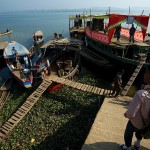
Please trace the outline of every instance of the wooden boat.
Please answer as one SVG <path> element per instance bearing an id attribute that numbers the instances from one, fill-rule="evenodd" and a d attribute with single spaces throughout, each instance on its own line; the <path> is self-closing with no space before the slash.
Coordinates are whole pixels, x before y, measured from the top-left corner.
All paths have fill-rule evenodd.
<path id="1" fill-rule="evenodd" d="M 100 55 L 104 56 L 114 63 L 121 66 L 130 65 L 136 66 L 138 65 L 141 58 L 146 57 L 149 50 L 149 45 L 145 42 L 146 40 L 146 34 L 149 20 L 149 16 L 141 15 L 129 15 L 113 14 L 95 15 L 89 14 L 91 15 L 84 15 L 80 18 L 83 19 L 86 24 L 84 27 L 84 32 L 86 40 L 86 44 L 90 47 L 92 47 L 96 52 L 97 50 L 97 54 L 102 54 Z M 135 42 L 133 43 L 129 42 L 129 29 L 132 23 L 136 26 L 136 31 L 134 35 Z M 116 28 L 116 27 L 120 26 L 121 24 L 121 33 L 120 31 L 121 37 L 119 43 L 114 36 L 114 35 Z M 149 63 L 147 60 L 144 64 L 146 67 Z M 70 28 L 70 34 L 72 34 L 72 28 Z M 73 16 L 72 18 L 69 19 L 73 19 Z"/>
<path id="2" fill-rule="evenodd" d="M 35 45 L 43 44 L 44 40 L 44 36 L 42 31 L 36 31 L 33 35 L 33 41 Z"/>
<path id="3" fill-rule="evenodd" d="M 10 31 L 8 30 L 5 32 L 0 33 L 0 37 L 3 36 L 7 36 L 5 35 L 10 36 L 11 35 L 13 31 L 12 30 Z"/>
<path id="4" fill-rule="evenodd" d="M 88 15 L 80 14 L 82 15 L 77 15 L 73 16 L 75 15 L 69 16 L 69 25 L 70 37 L 73 38 L 77 38 L 81 40 L 84 40 L 85 30 L 86 22 L 86 18 L 88 18 Z M 76 19 L 78 19 L 78 23 L 77 24 Z"/>
<path id="5" fill-rule="evenodd" d="M 31 71 L 31 67 L 32 65 L 30 59 L 30 54 L 28 50 L 22 45 L 14 41 L 8 43 L 4 50 L 3 56 L 4 54 L 4 59 L 6 60 L 6 64 L 9 70 L 11 75 L 23 86 L 27 88 L 31 87 L 33 82 L 33 76 Z M 15 52 L 14 50 L 15 48 Z"/>
<path id="6" fill-rule="evenodd" d="M 96 54 L 98 53 L 96 53 L 90 49 L 89 49 L 86 47 L 85 47 L 81 49 L 80 54 L 83 58 L 94 65 L 99 66 L 97 67 L 107 68 L 111 68 L 115 65 L 112 65 L 109 60 L 99 55 Z"/>
<path id="7" fill-rule="evenodd" d="M 42 51 L 44 51 L 44 55 L 43 59 L 47 61 L 48 61 L 47 66 L 49 69 L 47 70 L 46 77 L 50 78 L 49 79 L 53 76 L 58 76 L 62 78 L 67 78 L 72 79 L 75 75 L 79 73 L 80 67 L 80 56 L 79 52 L 81 49 L 82 45 L 82 41 L 78 40 L 79 39 L 65 38 L 59 38 L 61 39 L 57 39 L 51 40 L 44 44 L 41 48 Z M 60 87 L 57 83 L 55 88 L 53 84 L 49 89 L 50 92 L 52 89 L 56 89 Z"/>

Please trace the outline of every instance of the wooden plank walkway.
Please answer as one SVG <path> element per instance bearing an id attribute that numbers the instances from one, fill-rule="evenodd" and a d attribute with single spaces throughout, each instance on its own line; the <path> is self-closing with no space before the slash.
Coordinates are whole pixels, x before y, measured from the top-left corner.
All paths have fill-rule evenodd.
<path id="1" fill-rule="evenodd" d="M 82 150 L 119 150 L 119 144 L 125 143 L 124 142 L 124 132 L 128 119 L 123 116 L 125 115 L 123 115 L 126 110 L 129 103 L 132 99 L 132 98 L 122 96 L 116 99 L 114 98 L 105 98 L 102 106 L 97 114 L 96 118 L 84 144 L 82 147 Z M 150 140 L 142 140 L 141 145 L 141 150 L 150 150 Z M 135 137 L 134 136 L 133 142 L 135 141 Z"/>
<path id="2" fill-rule="evenodd" d="M 125 96 L 133 83 L 140 71 L 142 67 L 145 62 L 147 57 L 146 56 L 144 53 L 143 55 L 139 63 L 139 64 L 134 71 L 128 82 L 124 88 L 121 93 L 121 95 Z"/>
<path id="3" fill-rule="evenodd" d="M 89 85 L 76 82 L 66 79 L 55 76 L 51 76 L 47 78 L 50 80 L 58 83 L 60 83 L 66 85 L 70 87 L 74 88 L 88 92 L 100 95 L 109 95 L 111 92 L 112 91 L 108 89 L 104 89 L 102 88 Z"/>
<path id="4" fill-rule="evenodd" d="M 1 87 L 0 90 L 0 108 L 1 110 L 4 104 L 5 104 L 8 97 L 10 93 L 10 91 L 12 88 L 12 84 L 13 80 L 10 78 L 8 79 L 7 79 Z"/>
<path id="5" fill-rule="evenodd" d="M 8 135 L 13 129 L 22 119 L 30 110 L 32 108 L 39 98 L 50 85 L 52 82 L 52 81 L 45 79 L 40 85 L 27 99 L 24 103 L 11 117 L 8 121 L 4 123 L 4 124 L 0 129 L 0 142 L 8 136 Z"/>

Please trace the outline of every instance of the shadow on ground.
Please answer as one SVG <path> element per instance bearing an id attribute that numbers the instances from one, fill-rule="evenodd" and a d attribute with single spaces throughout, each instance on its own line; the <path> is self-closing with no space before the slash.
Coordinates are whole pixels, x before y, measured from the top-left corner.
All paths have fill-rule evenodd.
<path id="1" fill-rule="evenodd" d="M 112 142 L 96 142 L 98 143 L 91 144 L 87 144 L 83 145 L 82 150 L 120 150 L 119 145 L 118 143 Z M 141 146 L 141 150 L 150 150 L 150 149 L 145 147 Z M 132 145 L 132 150 L 134 150 L 133 146 Z"/>

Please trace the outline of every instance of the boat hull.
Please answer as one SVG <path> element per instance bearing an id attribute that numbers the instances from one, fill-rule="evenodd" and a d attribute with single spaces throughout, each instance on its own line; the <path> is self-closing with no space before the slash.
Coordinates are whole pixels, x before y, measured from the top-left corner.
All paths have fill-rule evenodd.
<path id="1" fill-rule="evenodd" d="M 111 51 L 107 51 L 105 50 L 109 48 L 109 45 L 102 44 L 104 48 L 101 47 L 101 48 L 98 47 L 99 43 L 98 42 L 93 40 L 92 38 L 91 40 L 88 36 L 87 38 L 87 45 L 93 49 L 99 54 L 105 57 L 110 60 L 112 64 L 116 64 L 122 66 L 129 66 L 127 67 L 134 65 L 132 66 L 137 66 L 139 64 L 139 60 L 133 59 L 131 59 L 127 58 L 112 54 L 112 53 L 109 52 Z M 149 64 L 150 63 L 144 63 L 143 67 L 147 67 Z M 96 43 L 97 43 L 97 45 L 92 43 L 94 42 L 93 41 Z"/>

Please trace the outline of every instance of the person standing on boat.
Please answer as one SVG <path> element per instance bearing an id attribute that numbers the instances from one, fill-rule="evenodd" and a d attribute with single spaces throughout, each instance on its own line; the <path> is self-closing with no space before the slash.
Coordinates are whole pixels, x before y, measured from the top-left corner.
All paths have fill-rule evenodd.
<path id="1" fill-rule="evenodd" d="M 120 93 L 122 91 L 122 77 L 124 73 L 124 70 L 122 70 L 117 73 L 114 79 L 114 83 L 113 83 L 114 85 L 113 86 L 114 86 L 113 91 L 111 95 L 114 95 L 114 97 L 117 97 Z M 114 94 L 115 94 L 115 95 Z"/>
<path id="2" fill-rule="evenodd" d="M 115 34 L 115 38 L 116 36 L 118 43 L 120 40 L 120 35 L 121 29 L 121 25 L 120 25 L 116 27 Z"/>
<path id="3" fill-rule="evenodd" d="M 79 16 L 77 14 L 76 17 L 74 21 L 75 27 L 78 28 L 79 24 Z"/>
<path id="4" fill-rule="evenodd" d="M 129 119 L 128 124 L 127 122 L 126 128 L 124 134 L 124 138 L 125 144 L 120 145 L 121 150 L 131 150 L 131 146 L 133 137 L 133 133 L 135 132 L 136 140 L 134 143 L 134 149 L 136 150 L 140 150 L 140 143 L 143 137 L 141 136 L 144 134 L 148 132 L 148 126 L 150 126 L 150 66 L 148 66 L 148 67 L 144 74 L 144 81 L 146 84 L 142 90 L 138 90 L 135 94 L 133 98 L 133 99 L 129 105 L 127 110 L 124 114 L 125 117 Z"/>
<path id="5" fill-rule="evenodd" d="M 136 29 L 134 26 L 134 24 L 132 24 L 132 28 L 131 26 L 129 33 L 130 35 L 129 42 L 133 42 L 134 44 L 134 36 Z"/>

